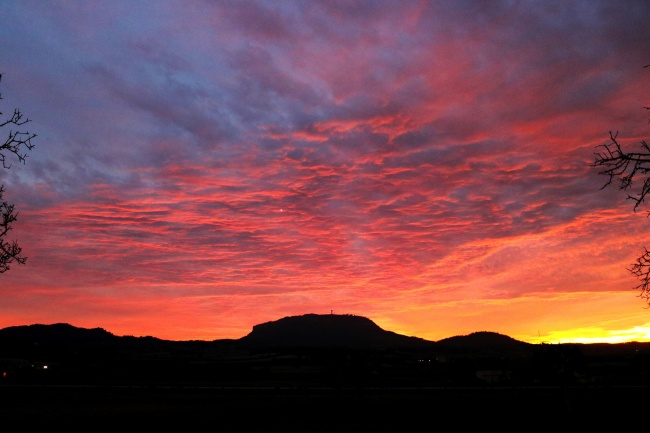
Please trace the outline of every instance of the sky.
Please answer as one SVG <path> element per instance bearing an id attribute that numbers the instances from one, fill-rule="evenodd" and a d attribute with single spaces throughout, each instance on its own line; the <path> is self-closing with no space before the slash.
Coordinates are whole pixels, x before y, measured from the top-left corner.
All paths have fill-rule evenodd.
<path id="1" fill-rule="evenodd" d="M 616 185 L 601 189 L 607 180 L 590 163 L 614 130 L 625 149 L 636 150 L 650 133 L 650 67 L 650 1 L 167 1 L 96 1 L 0 0 L 0 109 L 5 117 L 18 107 L 31 122 L 21 128 L 37 135 L 27 160 L 0 171 L 5 200 L 14 203 L 19 215 L 7 240 L 17 240 L 28 260 L 0 275 L 0 327 L 60 323 L 86 328 L 102 328 L 118 336 L 151 336 L 171 340 L 241 339 L 257 324 L 303 314 L 349 314 L 367 317 L 385 330 L 432 340 L 482 331 L 497 332 L 530 343 L 650 341 L 650 311 L 629 268 L 650 242 L 649 208 L 637 210 Z"/>

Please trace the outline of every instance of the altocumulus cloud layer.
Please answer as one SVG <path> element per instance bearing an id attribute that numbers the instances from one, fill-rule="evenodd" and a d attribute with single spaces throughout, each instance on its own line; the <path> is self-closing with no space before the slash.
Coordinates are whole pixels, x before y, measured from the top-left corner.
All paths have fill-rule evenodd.
<path id="1" fill-rule="evenodd" d="M 644 247 L 650 225 L 615 188 L 599 190 L 606 180 L 590 167 L 596 146 L 607 141 L 609 130 L 618 130 L 625 145 L 635 147 L 648 131 L 647 113 L 650 52 L 650 3 L 634 1 L 264 2 L 160 1 L 63 2 L 11 1 L 0 4 L 2 112 L 21 107 L 39 138 L 25 165 L 16 164 L 0 176 L 20 214 L 12 235 L 19 240 L 29 261 L 0 276 L 0 325 L 64 322 L 127 334 L 176 339 L 238 338 L 258 323 L 288 315 L 337 312 L 364 315 L 391 330 L 432 339 L 489 329 L 523 339 L 602 336 L 639 329 L 631 338 L 642 338 L 649 314 L 632 288 L 637 283 L 626 270 Z"/>

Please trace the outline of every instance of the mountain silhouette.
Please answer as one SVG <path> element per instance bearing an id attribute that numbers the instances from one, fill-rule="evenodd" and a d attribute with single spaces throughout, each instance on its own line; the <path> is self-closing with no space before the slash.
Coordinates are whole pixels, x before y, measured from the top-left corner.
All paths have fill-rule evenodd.
<path id="1" fill-rule="evenodd" d="M 497 356 L 525 356 L 530 354 L 535 345 L 517 340 L 509 336 L 493 332 L 481 331 L 461 336 L 456 336 L 443 339 L 436 342 L 436 349 L 440 352 L 448 355 L 463 356 L 472 354 L 476 357 L 479 353 L 482 357 Z"/>
<path id="2" fill-rule="evenodd" d="M 483 331 L 461 336 L 455 336 L 436 341 L 400 334 L 383 329 L 371 320 L 363 316 L 330 314 L 305 314 L 298 316 L 291 316 L 255 325 L 250 333 L 238 339 L 227 339 L 207 341 L 172 341 L 151 337 L 117 336 L 101 328 L 79 328 L 66 323 L 21 325 L 0 329 L 0 339 L 5 351 L 11 348 L 57 348 L 61 350 L 73 347 L 83 351 L 100 348 L 108 349 L 117 347 L 133 351 L 179 350 L 179 348 L 200 347 L 204 349 L 227 348 L 232 349 L 315 348 L 384 349 L 442 349 L 452 351 L 456 353 L 466 351 L 472 352 L 526 349 L 532 345 L 498 333 Z"/>
<path id="3" fill-rule="evenodd" d="M 433 342 L 415 337 L 406 336 L 382 329 L 371 320 L 362 316 L 348 315 L 328 315 L 307 314 L 299 316 L 292 316 L 254 326 L 252 332 L 238 341 L 248 347 L 274 347 L 278 348 L 297 347 L 342 347 L 362 349 L 399 348 L 418 348 L 429 347 Z"/>
<path id="4" fill-rule="evenodd" d="M 0 337 L 4 339 L 18 340 L 49 341 L 54 339 L 61 343 L 68 342 L 87 342 L 110 341 L 118 337 L 100 328 L 96 328 L 88 329 L 75 327 L 66 323 L 58 323 L 49 325 L 39 324 L 16 326 L 0 329 Z"/>
<path id="5" fill-rule="evenodd" d="M 57 362 L 63 366 L 80 368 L 84 365 L 110 363 L 112 369 L 118 369 L 117 365 L 128 366 L 119 368 L 132 369 L 136 360 L 154 362 L 158 365 L 184 362 L 203 362 L 207 359 L 223 362 L 256 362 L 261 358 L 275 359 L 274 351 L 301 357 L 307 353 L 314 359 L 325 359 L 331 355 L 333 349 L 350 354 L 362 351 L 387 352 L 409 352 L 408 358 L 428 358 L 449 359 L 468 358 L 481 359 L 503 356 L 528 356 L 534 346 L 494 332 L 479 332 L 464 336 L 456 336 L 437 342 L 384 330 L 368 318 L 354 315 L 316 314 L 298 315 L 255 325 L 249 334 L 238 339 L 173 341 L 149 337 L 117 336 L 101 328 L 85 329 L 62 323 L 48 325 L 38 324 L 17 326 L 0 329 L 0 368 L 4 359 L 42 360 L 49 363 Z"/>
<path id="6" fill-rule="evenodd" d="M 495 332 L 482 331 L 433 341 L 386 331 L 365 316 L 304 314 L 255 325 L 250 333 L 238 339 L 173 341 L 151 337 L 117 336 L 101 328 L 84 329 L 63 323 L 26 325 L 0 329 L 0 384 L 42 384 L 109 386 L 138 386 L 142 385 L 220 387 L 323 387 L 328 389 L 342 387 L 444 387 L 481 386 L 488 384 L 532 386 L 585 383 L 636 385 L 650 383 L 650 343 L 608 345 L 604 344 L 529 344 Z"/>

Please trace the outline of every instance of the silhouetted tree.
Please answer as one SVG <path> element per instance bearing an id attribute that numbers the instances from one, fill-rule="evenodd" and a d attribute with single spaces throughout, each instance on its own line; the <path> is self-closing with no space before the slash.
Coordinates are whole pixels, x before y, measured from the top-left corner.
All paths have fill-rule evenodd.
<path id="1" fill-rule="evenodd" d="M 636 211 L 644 203 L 646 196 L 650 191 L 650 147 L 645 140 L 640 142 L 641 150 L 637 152 L 628 152 L 624 150 L 618 139 L 618 132 L 614 133 L 610 131 L 609 136 L 610 140 L 606 143 L 597 147 L 602 147 L 601 151 L 597 152 L 592 166 L 602 168 L 599 174 L 606 175 L 609 179 L 601 189 L 607 188 L 616 178 L 620 190 L 631 190 L 635 186 L 640 185 L 640 190 L 635 194 L 628 194 L 628 198 L 634 202 L 633 210 Z M 644 252 L 628 270 L 641 281 L 635 288 L 640 290 L 640 295 L 650 306 L 650 250 L 644 246 Z M 650 68 L 647 64 L 644 68 Z M 649 110 L 650 107 L 643 107 Z"/>
<path id="2" fill-rule="evenodd" d="M 27 156 L 26 152 L 33 149 L 34 145 L 31 141 L 37 135 L 26 131 L 17 130 L 11 128 L 20 127 L 31 121 L 24 117 L 19 109 L 14 109 L 13 115 L 3 118 L 3 113 L 0 111 L 0 129 L 9 127 L 9 133 L 3 144 L 0 144 L 0 160 L 3 168 L 8 169 L 11 167 L 10 159 L 15 158 L 24 164 Z M 16 221 L 18 215 L 13 204 L 6 202 L 3 198 L 5 190 L 4 183 L 0 187 L 0 273 L 3 273 L 10 269 L 9 265 L 13 262 L 24 264 L 27 258 L 21 255 L 21 248 L 16 241 L 7 241 L 6 238 L 9 232 L 12 228 L 12 223 Z M 0 74 L 0 82 L 2 78 L 2 74 Z"/>

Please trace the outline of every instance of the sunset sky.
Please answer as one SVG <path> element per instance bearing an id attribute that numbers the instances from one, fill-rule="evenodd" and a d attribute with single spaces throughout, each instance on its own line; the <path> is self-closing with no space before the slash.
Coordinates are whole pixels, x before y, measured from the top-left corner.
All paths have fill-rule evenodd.
<path id="1" fill-rule="evenodd" d="M 635 288 L 638 280 L 627 270 L 650 242 L 650 205 L 637 211 L 616 185 L 600 190 L 607 180 L 591 165 L 598 147 L 616 130 L 624 147 L 635 151 L 650 134 L 650 49 L 650 1 L 78 1 L 0 0 L 0 109 L 4 118 L 17 107 L 32 121 L 22 129 L 38 134 L 27 161 L 0 172 L 6 199 L 20 212 L 8 239 L 18 241 L 28 261 L 0 275 L 0 327 L 65 322 L 84 329 L 100 327 L 116 335 L 151 336 L 172 340 L 209 340 L 244 337 L 256 324 L 301 314 L 351 314 L 367 317 L 386 330 L 433 340 L 480 331 L 498 332 L 529 343 L 650 341 L 650 310 Z"/>

